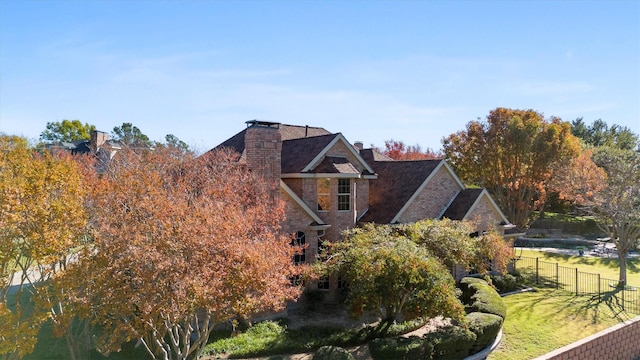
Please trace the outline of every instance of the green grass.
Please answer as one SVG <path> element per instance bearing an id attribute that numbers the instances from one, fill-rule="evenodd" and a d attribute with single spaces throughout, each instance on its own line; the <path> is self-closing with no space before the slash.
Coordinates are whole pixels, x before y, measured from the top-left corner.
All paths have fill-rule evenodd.
<path id="1" fill-rule="evenodd" d="M 578 268 L 579 271 L 597 274 L 598 273 L 604 278 L 617 280 L 619 276 L 619 261 L 616 255 L 611 255 L 614 257 L 604 258 L 600 257 L 572 256 L 526 249 L 516 249 L 516 256 L 520 256 L 532 258 L 538 257 L 540 261 L 552 262 L 556 262 L 561 266 L 573 268 Z M 640 286 L 640 258 L 627 258 L 627 284 L 635 286 Z"/>
<path id="2" fill-rule="evenodd" d="M 631 317 L 623 314 L 617 316 L 604 304 L 594 304 L 589 297 L 576 297 L 567 292 L 550 289 L 542 289 L 536 292 L 530 292 L 504 297 L 507 308 L 507 316 L 503 329 L 503 339 L 497 350 L 489 356 L 489 360 L 511 360 L 530 359 L 544 354 L 598 332 L 625 320 Z"/>

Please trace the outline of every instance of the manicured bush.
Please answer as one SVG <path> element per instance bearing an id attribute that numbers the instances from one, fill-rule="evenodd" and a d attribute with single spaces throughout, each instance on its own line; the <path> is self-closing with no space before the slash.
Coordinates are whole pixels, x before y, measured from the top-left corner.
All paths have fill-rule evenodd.
<path id="1" fill-rule="evenodd" d="M 402 337 L 386 338 L 377 338 L 368 343 L 371 356 L 375 360 L 402 360 L 425 359 L 432 359 L 433 349 L 433 344 L 429 341 L 416 336 L 414 336 L 407 338 Z"/>
<path id="2" fill-rule="evenodd" d="M 470 299 L 469 303 L 464 306 L 467 313 L 476 312 L 482 312 L 497 315 L 504 319 L 506 316 L 506 306 L 503 300 L 493 287 L 485 284 L 476 283 L 469 285 L 469 291 L 474 292 Z"/>
<path id="3" fill-rule="evenodd" d="M 473 277 L 466 277 L 461 279 L 458 286 L 462 293 L 461 296 L 461 300 L 463 304 L 467 304 L 470 302 L 471 298 L 475 293 L 475 290 L 470 287 L 471 285 L 476 284 L 480 284 L 489 285 L 486 281 L 482 279 Z"/>
<path id="4" fill-rule="evenodd" d="M 474 346 L 477 338 L 476 334 L 469 330 L 458 326 L 452 326 L 437 332 L 428 334 L 424 337 L 426 341 L 430 341 L 433 345 L 433 359 L 463 359 L 469 355 L 471 350 Z"/>
<path id="5" fill-rule="evenodd" d="M 503 275 L 499 274 L 495 275 L 492 275 L 492 282 L 495 287 L 499 293 L 505 293 L 517 290 L 519 285 L 517 279 L 514 275 L 508 273 Z"/>
<path id="6" fill-rule="evenodd" d="M 354 360 L 353 355 L 343 348 L 335 346 L 323 346 L 318 349 L 315 353 L 312 359 L 315 360 Z"/>
<path id="7" fill-rule="evenodd" d="M 470 331 L 476 335 L 476 341 L 471 349 L 471 353 L 477 352 L 489 346 L 496 338 L 501 328 L 503 322 L 503 318 L 497 315 L 478 312 L 473 312 L 466 316 L 467 321 Z"/>

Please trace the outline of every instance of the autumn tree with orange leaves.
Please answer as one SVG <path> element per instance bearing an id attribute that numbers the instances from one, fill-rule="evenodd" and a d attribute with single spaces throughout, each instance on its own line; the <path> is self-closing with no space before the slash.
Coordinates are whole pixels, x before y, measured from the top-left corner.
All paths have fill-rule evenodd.
<path id="1" fill-rule="evenodd" d="M 49 280 L 64 272 L 73 251 L 82 245 L 87 218 L 83 206 L 84 188 L 78 165 L 68 153 L 41 152 L 29 146 L 26 139 L 15 136 L 0 135 L 0 358 L 5 359 L 21 358 L 33 351 L 41 325 L 51 316 L 49 304 Z"/>
<path id="2" fill-rule="evenodd" d="M 519 227 L 527 226 L 528 217 L 535 208 L 537 203 L 545 197 L 545 182 L 551 177 L 554 165 L 577 156 L 581 150 L 579 142 L 571 133 L 571 125 L 555 117 L 546 120 L 543 115 L 533 110 L 523 110 L 499 108 L 491 111 L 485 122 L 479 120 L 468 123 L 465 131 L 460 131 L 442 140 L 446 158 L 464 182 L 470 185 L 477 185 L 487 189 L 510 220 Z"/>
<path id="3" fill-rule="evenodd" d="M 593 200 L 596 194 L 603 190 L 606 186 L 606 174 L 604 170 L 596 165 L 592 159 L 593 154 L 593 150 L 588 149 L 583 151 L 576 157 L 567 159 L 563 162 L 557 162 L 553 167 L 551 175 L 545 183 L 545 192 L 548 194 L 552 192 L 557 193 L 559 199 L 570 202 L 578 208 L 589 209 L 595 204 Z M 545 203 L 543 200 L 539 206 L 540 214 L 540 218 L 544 218 L 544 213 Z"/>
<path id="4" fill-rule="evenodd" d="M 404 142 L 391 139 L 386 141 L 385 142 L 385 149 L 375 147 L 376 151 L 385 155 L 395 160 L 425 160 L 442 158 L 442 154 L 435 152 L 429 148 L 423 150 L 420 145 L 405 145 Z"/>
<path id="5" fill-rule="evenodd" d="M 293 251 L 289 239 L 280 235 L 280 222 L 283 218 L 283 204 L 270 198 L 268 186 L 227 153 L 219 152 L 196 158 L 170 147 L 149 151 L 121 150 L 98 177 L 92 177 L 89 207 L 94 242 L 69 269 L 65 280 L 80 284 L 73 293 L 68 294 L 75 316 L 89 319 L 102 330 L 95 335 L 95 347 L 104 354 L 119 350 L 122 343 L 136 338 L 155 359 L 182 359 L 198 357 L 215 325 L 240 317 L 247 317 L 260 312 L 282 309 L 286 300 L 293 299 L 299 294 L 299 289 L 291 285 L 290 278 L 297 272 L 291 261 Z"/>

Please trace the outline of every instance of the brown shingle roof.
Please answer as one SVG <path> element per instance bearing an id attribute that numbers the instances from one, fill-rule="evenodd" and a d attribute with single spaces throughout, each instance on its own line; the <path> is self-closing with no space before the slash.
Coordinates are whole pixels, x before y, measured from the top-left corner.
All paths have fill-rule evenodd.
<path id="1" fill-rule="evenodd" d="M 279 129 L 280 134 L 283 141 L 301 138 L 319 136 L 332 134 L 324 128 L 317 127 L 303 126 L 280 124 Z M 244 142 L 246 129 L 241 131 L 217 146 L 213 149 L 227 148 L 231 149 L 242 155 L 246 146 Z"/>
<path id="2" fill-rule="evenodd" d="M 342 174 L 361 174 L 358 170 L 347 158 L 343 157 L 326 156 L 319 165 L 314 168 L 311 172 L 318 174 L 333 174 L 337 173 Z"/>
<path id="3" fill-rule="evenodd" d="M 378 152 L 373 149 L 364 149 L 359 151 L 360 156 L 369 164 L 371 164 L 375 161 L 395 161 L 395 160 L 385 155 Z"/>
<path id="4" fill-rule="evenodd" d="M 378 179 L 370 182 L 369 187 L 369 210 L 361 220 L 364 222 L 386 223 L 390 223 L 397 214 L 429 176 L 443 160 L 421 160 L 417 161 L 367 161 L 378 175 Z"/>
<path id="5" fill-rule="evenodd" d="M 301 138 L 283 141 L 282 148 L 281 172 L 284 174 L 289 173 L 301 173 L 304 168 L 332 141 L 339 135 L 337 134 L 329 134 L 320 136 Z"/>
<path id="6" fill-rule="evenodd" d="M 450 205 L 445 211 L 442 216 L 442 218 L 447 218 L 453 220 L 463 220 L 464 216 L 468 213 L 471 208 L 483 191 L 483 189 L 464 189 L 459 193 Z"/>

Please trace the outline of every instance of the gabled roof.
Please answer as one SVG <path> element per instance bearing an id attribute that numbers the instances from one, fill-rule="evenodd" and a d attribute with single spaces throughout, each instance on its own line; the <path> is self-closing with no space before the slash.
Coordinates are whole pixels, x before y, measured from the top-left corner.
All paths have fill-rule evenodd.
<path id="1" fill-rule="evenodd" d="M 418 161 L 373 161 L 371 164 L 374 170 L 378 175 L 378 180 L 369 183 L 369 201 L 370 205 L 368 211 L 361 220 L 365 222 L 386 223 L 391 223 L 394 219 L 428 180 L 430 176 L 443 162 L 442 160 L 420 160 Z"/>
<path id="2" fill-rule="evenodd" d="M 346 174 L 359 175 L 360 172 L 347 158 L 343 157 L 326 156 L 320 164 L 314 168 L 312 172 L 318 174 Z"/>
<path id="3" fill-rule="evenodd" d="M 330 134 L 328 135 L 294 139 L 283 141 L 282 146 L 282 167 L 281 171 L 283 174 L 288 173 L 302 173 L 307 166 L 340 134 Z"/>
<path id="4" fill-rule="evenodd" d="M 378 152 L 373 149 L 362 149 L 359 153 L 364 160 L 370 164 L 371 164 L 375 161 L 396 161 L 386 155 L 385 155 Z"/>
<path id="5" fill-rule="evenodd" d="M 458 194 L 449 206 L 444 212 L 441 218 L 447 218 L 453 220 L 466 220 L 468 216 L 480 202 L 483 197 L 487 199 L 500 217 L 502 222 L 506 224 L 510 222 L 508 220 L 489 194 L 485 189 L 464 189 Z"/>

